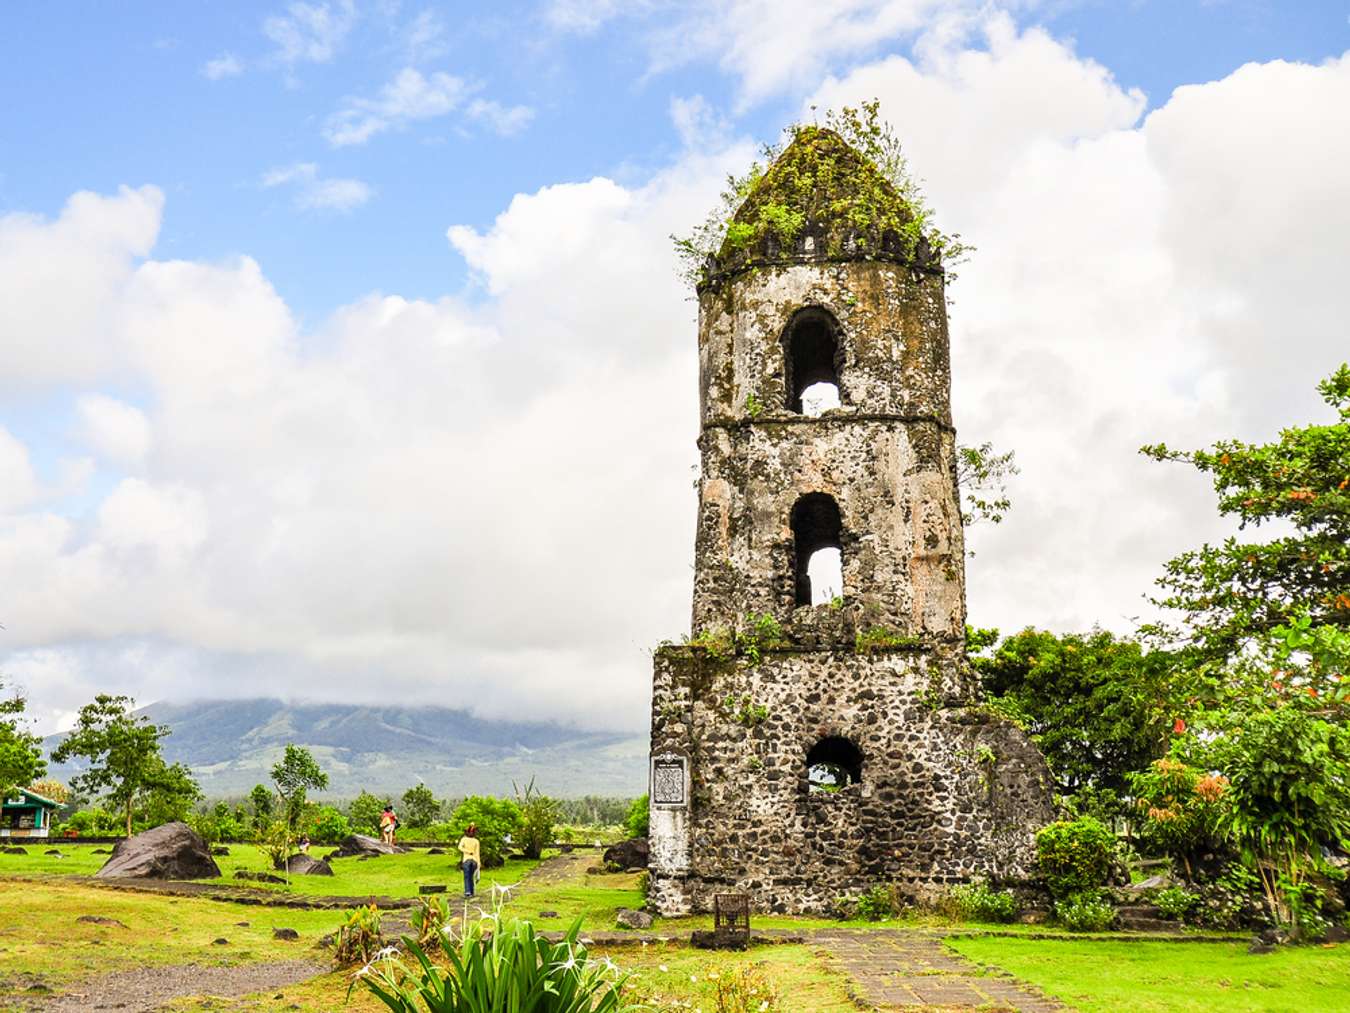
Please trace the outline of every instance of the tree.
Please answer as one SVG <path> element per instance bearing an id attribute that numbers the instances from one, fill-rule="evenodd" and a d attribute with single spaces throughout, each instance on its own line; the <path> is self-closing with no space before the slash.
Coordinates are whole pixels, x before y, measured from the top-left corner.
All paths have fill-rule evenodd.
<path id="1" fill-rule="evenodd" d="M 1128 776 L 1166 753 L 1173 727 L 1188 706 L 1184 685 L 1176 676 L 1174 658 L 1166 651 L 1146 651 L 1140 644 L 1097 629 L 1089 634 L 1058 635 L 1029 628 L 1002 641 L 995 649 L 997 630 L 967 630 L 971 659 L 991 706 L 1023 725 L 1043 752 L 1061 795 L 1071 795 L 1087 787 L 1118 792 L 1128 789 Z"/>
<path id="2" fill-rule="evenodd" d="M 627 835 L 630 839 L 648 836 L 650 815 L 649 794 L 645 794 L 633 800 L 625 816 L 624 825 Z"/>
<path id="3" fill-rule="evenodd" d="M 1237 519 L 1242 530 L 1272 523 L 1291 531 L 1266 542 L 1232 536 L 1218 546 L 1207 544 L 1170 560 L 1157 584 L 1166 591 L 1155 603 L 1183 614 L 1183 624 L 1154 626 L 1153 633 L 1178 640 L 1190 648 L 1199 664 L 1231 661 L 1261 637 L 1302 614 L 1315 626 L 1350 627 L 1350 366 L 1343 365 L 1317 387 L 1337 416 L 1338 422 L 1283 429 L 1276 442 L 1262 445 L 1233 440 L 1218 442 L 1211 450 L 1174 451 L 1162 444 L 1142 448 L 1142 452 L 1158 460 L 1185 462 L 1212 476 L 1220 513 Z"/>
<path id="4" fill-rule="evenodd" d="M 368 835 L 378 833 L 380 816 L 384 807 L 390 803 L 389 798 L 380 798 L 364 790 L 349 804 L 347 813 L 353 832 Z"/>
<path id="5" fill-rule="evenodd" d="M 191 811 L 192 806 L 203 797 L 200 789 L 188 768 L 180 763 L 165 765 L 161 759 L 137 796 L 137 811 L 148 826 L 157 826 L 168 822 L 185 820 Z"/>
<path id="6" fill-rule="evenodd" d="M 1007 481 L 1020 472 L 1014 461 L 1015 452 L 998 453 L 990 442 L 986 442 L 976 447 L 957 446 L 957 476 L 961 497 L 962 523 L 967 527 L 982 520 L 997 525 L 1012 506 L 1006 491 Z"/>
<path id="7" fill-rule="evenodd" d="M 93 795 L 105 793 L 105 801 L 123 811 L 126 835 L 131 836 L 135 803 L 141 793 L 161 782 L 173 782 L 184 769 L 175 764 L 176 770 L 166 767 L 161 756 L 161 740 L 171 733 L 169 727 L 152 725 L 145 717 L 133 714 L 134 702 L 130 697 L 101 694 L 80 710 L 75 728 L 52 753 L 52 759 L 59 764 L 79 756 L 88 762 L 88 768 L 70 780 L 75 790 Z"/>
<path id="8" fill-rule="evenodd" d="M 423 828 L 434 822 L 440 817 L 441 805 L 434 797 L 432 791 L 420 781 L 418 785 L 407 790 L 402 797 L 403 811 L 400 818 L 411 828 Z"/>
<path id="9" fill-rule="evenodd" d="M 286 825 L 293 830 L 297 827 L 309 789 L 322 790 L 328 787 L 328 778 L 309 750 L 288 742 L 282 759 L 271 768 L 271 777 L 278 795 L 282 800 Z"/>
<path id="10" fill-rule="evenodd" d="M 263 784 L 257 784 L 250 793 L 249 802 L 252 812 L 252 824 L 255 831 L 269 824 L 273 815 L 274 805 L 274 797 L 271 791 Z"/>
<path id="11" fill-rule="evenodd" d="M 513 787 L 520 812 L 520 843 L 524 856 L 531 859 L 539 859 L 544 848 L 553 842 L 555 825 L 558 817 L 557 801 L 537 791 L 533 777 L 523 790 L 513 782 Z"/>
<path id="12" fill-rule="evenodd" d="M 502 865 L 506 854 L 505 838 L 509 835 L 515 835 L 520 829 L 521 813 L 518 805 L 510 799 L 500 799 L 487 796 L 469 796 L 456 807 L 449 822 L 449 838 L 456 841 L 471 823 L 476 826 L 485 868 Z"/>
<path id="13" fill-rule="evenodd" d="M 11 797 L 16 788 L 29 786 L 46 773 L 46 764 L 42 757 L 41 739 L 27 731 L 23 724 L 23 716 L 26 706 L 26 699 L 16 691 L 9 699 L 0 699 L 0 799 Z"/>
<path id="14" fill-rule="evenodd" d="M 28 787 L 38 795 L 64 805 L 73 799 L 70 789 L 60 781 L 53 779 L 42 779 L 29 782 Z"/>

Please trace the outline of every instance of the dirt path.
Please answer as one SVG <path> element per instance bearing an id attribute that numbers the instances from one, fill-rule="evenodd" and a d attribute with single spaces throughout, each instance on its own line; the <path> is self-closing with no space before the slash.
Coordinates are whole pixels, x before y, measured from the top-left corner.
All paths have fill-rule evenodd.
<path id="1" fill-rule="evenodd" d="M 186 996 L 207 995 L 231 998 L 292 985 L 331 970 L 328 964 L 305 960 L 249 963 L 233 966 L 165 965 L 118 972 L 72 986 L 70 990 L 44 1001 L 32 1003 L 29 1009 L 46 1013 L 77 1013 L 93 1010 L 120 1010 L 129 1013 L 158 1010 L 171 1001 Z"/>
<path id="2" fill-rule="evenodd" d="M 950 1010 L 1005 1010 L 1023 1013 L 1050 1013 L 1066 1007 L 1009 976 L 993 975 L 943 947 L 938 938 L 900 931 L 840 930 L 814 931 L 809 940 L 827 953 L 829 961 L 854 981 L 856 998 L 876 1008 L 937 1007 Z"/>

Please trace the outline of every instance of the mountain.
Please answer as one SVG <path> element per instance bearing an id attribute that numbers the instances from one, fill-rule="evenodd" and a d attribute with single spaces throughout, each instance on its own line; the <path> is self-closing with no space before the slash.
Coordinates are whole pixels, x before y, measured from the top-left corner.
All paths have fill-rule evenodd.
<path id="1" fill-rule="evenodd" d="M 513 780 L 520 784 L 534 777 L 541 791 L 561 798 L 587 795 L 636 796 L 646 790 L 648 739 L 624 733 L 583 731 L 557 724 L 485 720 L 461 710 L 433 707 L 398 707 L 284 702 L 273 698 L 153 704 L 137 711 L 155 723 L 169 726 L 173 731 L 163 742 L 165 760 L 190 766 L 207 797 L 238 795 L 268 780 L 268 772 L 289 742 L 309 748 L 330 778 L 330 788 L 319 796 L 350 797 L 364 789 L 381 794 L 399 793 L 422 780 L 439 796 L 511 793 Z M 64 780 L 78 772 L 78 766 L 53 764 L 51 776 Z M 49 751 L 65 737 L 57 734 L 45 740 Z"/>

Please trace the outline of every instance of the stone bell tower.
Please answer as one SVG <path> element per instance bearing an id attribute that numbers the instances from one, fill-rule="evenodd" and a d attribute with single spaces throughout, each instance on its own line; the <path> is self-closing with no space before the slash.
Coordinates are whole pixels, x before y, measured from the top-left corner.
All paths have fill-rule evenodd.
<path id="1" fill-rule="evenodd" d="M 949 353 L 943 271 L 917 232 L 909 205 L 872 164 L 830 130 L 804 127 L 745 198 L 699 288 L 701 466 L 691 638 L 656 651 L 653 692 L 651 780 L 651 898 L 661 914 L 708 910 L 715 892 L 744 890 L 759 910 L 816 912 L 876 884 L 899 884 L 920 895 L 980 875 L 1011 881 L 1031 874 L 1033 831 L 1052 817 L 1044 761 L 1020 731 L 983 710 L 964 653 L 964 554 L 950 397 Z"/>

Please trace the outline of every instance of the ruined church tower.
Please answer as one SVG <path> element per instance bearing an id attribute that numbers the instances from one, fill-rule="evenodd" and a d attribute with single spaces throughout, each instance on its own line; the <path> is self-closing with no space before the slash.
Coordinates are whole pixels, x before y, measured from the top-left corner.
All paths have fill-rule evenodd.
<path id="1" fill-rule="evenodd" d="M 819 912 L 876 884 L 898 884 L 920 895 L 980 874 L 1011 881 L 1032 873 L 1032 832 L 1051 817 L 1044 762 L 1021 732 L 978 707 L 976 684 L 964 656 L 964 553 L 950 396 L 949 348 L 942 268 L 918 234 L 909 206 L 872 163 L 828 129 L 804 127 L 747 195 L 699 286 L 701 464 L 691 638 L 656 651 L 651 722 L 651 899 L 662 915 L 708 910 L 714 893 L 746 890 L 759 911 Z"/>

